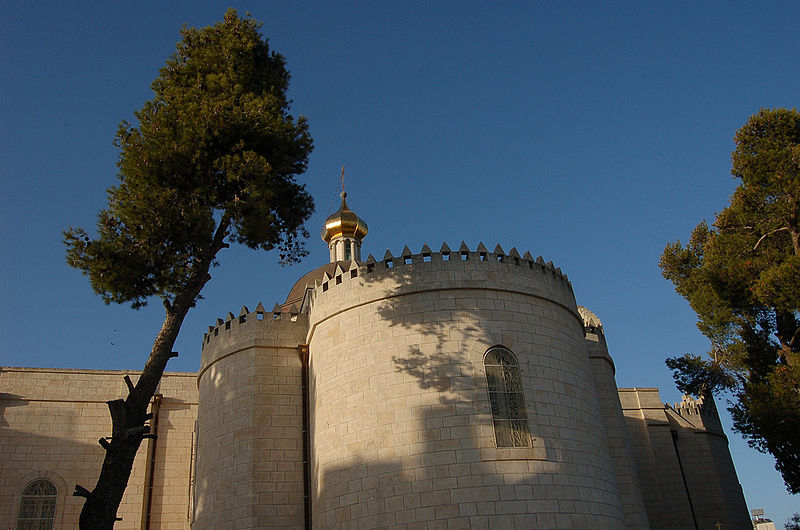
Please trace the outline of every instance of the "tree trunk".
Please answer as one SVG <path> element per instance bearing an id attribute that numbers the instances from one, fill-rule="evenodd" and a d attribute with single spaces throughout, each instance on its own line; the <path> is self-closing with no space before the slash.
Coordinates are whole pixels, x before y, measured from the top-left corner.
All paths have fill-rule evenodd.
<path id="1" fill-rule="evenodd" d="M 119 399 L 108 402 L 112 420 L 112 434 L 110 442 L 100 441 L 106 450 L 101 472 L 94 490 L 90 492 L 76 485 L 75 495 L 87 497 L 80 515 L 80 528 L 85 530 L 94 529 L 111 530 L 117 517 L 117 512 L 129 479 L 136 454 L 143 438 L 148 434 L 149 428 L 144 425 L 148 418 L 147 410 L 168 361 L 173 356 L 172 349 L 190 305 L 185 303 L 185 307 L 169 307 L 160 331 L 156 338 L 149 358 L 135 386 L 129 385 L 129 394 L 125 400 Z"/>
<path id="2" fill-rule="evenodd" d="M 73 495 L 87 498 L 81 513 L 79 522 L 81 530 L 112 530 L 117 517 L 117 512 L 129 479 L 136 453 L 143 439 L 149 432 L 149 427 L 143 424 L 149 419 L 147 409 L 170 358 L 177 356 L 172 350 L 186 315 L 195 302 L 205 284 L 211 279 L 209 268 L 219 251 L 228 246 L 224 241 L 230 224 L 230 215 L 224 212 L 205 253 L 196 260 L 184 290 L 176 295 L 172 304 L 165 302 L 166 314 L 147 361 L 135 386 L 131 382 L 129 378 L 125 378 L 129 391 L 127 398 L 109 401 L 108 404 L 112 419 L 112 434 L 110 443 L 101 438 L 100 443 L 106 450 L 101 472 L 94 490 L 90 492 L 78 484 Z"/>

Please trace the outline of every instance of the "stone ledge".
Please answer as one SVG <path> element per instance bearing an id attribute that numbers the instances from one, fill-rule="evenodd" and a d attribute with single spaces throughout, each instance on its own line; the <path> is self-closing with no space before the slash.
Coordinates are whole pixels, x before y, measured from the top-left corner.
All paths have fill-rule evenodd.
<path id="1" fill-rule="evenodd" d="M 480 448 L 481 461 L 488 461 L 526 460 L 547 460 L 546 449 L 539 440 L 533 439 L 534 447 L 517 447 L 495 448 Z"/>

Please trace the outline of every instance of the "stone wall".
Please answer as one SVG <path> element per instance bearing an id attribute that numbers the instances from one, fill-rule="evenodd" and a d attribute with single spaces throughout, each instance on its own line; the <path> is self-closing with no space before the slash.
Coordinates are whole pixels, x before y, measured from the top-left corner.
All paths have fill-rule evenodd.
<path id="1" fill-rule="evenodd" d="M 56 485 L 58 491 L 55 520 L 55 528 L 75 528 L 84 499 L 71 496 L 77 483 L 91 490 L 96 483 L 104 453 L 97 439 L 111 435 L 111 422 L 106 401 L 126 396 L 127 390 L 122 378 L 126 374 L 136 380 L 136 372 L 21 368 L 2 367 L 0 371 L 0 456 L 0 528 L 12 528 L 16 526 L 21 494 L 26 485 L 37 478 L 46 478 Z M 194 425 L 197 399 L 195 374 L 166 373 L 156 392 L 162 394 L 152 479 L 152 496 L 147 481 L 148 440 L 144 441 L 136 459 L 130 480 L 118 514 L 123 519 L 114 526 L 118 529 L 141 529 L 149 499 L 151 528 L 174 529 L 189 529 L 189 490 Z"/>
<path id="2" fill-rule="evenodd" d="M 614 465 L 627 528 L 638 529 L 650 528 L 638 473 L 632 451 L 630 438 L 622 411 L 616 384 L 614 363 L 608 352 L 604 334 L 599 322 L 586 323 L 586 344 L 592 364 L 594 376 L 598 391 L 598 397 L 604 420 L 609 449 Z M 580 313 L 585 314 L 586 310 L 582 308 Z"/>
<path id="3" fill-rule="evenodd" d="M 665 407 L 665 411 L 676 434 L 676 448 L 681 460 L 689 493 L 697 516 L 698 526 L 702 528 L 712 528 L 719 524 L 723 528 L 748 528 L 752 524 L 745 504 L 742 490 L 729 451 L 727 438 L 723 431 L 713 398 L 692 398 L 684 395 L 683 401 L 671 407 Z"/>
<path id="4" fill-rule="evenodd" d="M 357 528 L 380 527 L 431 528 L 466 527 L 495 528 L 621 528 L 625 523 L 580 319 L 569 282 L 553 265 L 520 257 L 516 252 L 488 251 L 404 254 L 334 273 L 315 286 L 310 315 L 310 354 L 313 457 L 312 492 L 315 528 Z M 533 448 L 496 448 L 483 361 L 487 349 L 498 344 L 510 349 L 519 358 Z"/>
<path id="5" fill-rule="evenodd" d="M 197 478 L 195 485 L 195 529 L 214 528 L 239 529 L 264 528 L 302 528 L 304 523 L 301 361 L 298 354 L 298 346 L 304 343 L 308 326 L 307 316 L 265 312 L 260 304 L 253 313 L 243 309 L 239 316 L 231 315 L 212 326 L 204 338 L 201 369 L 198 375 L 200 397 L 198 419 Z"/>
<path id="6" fill-rule="evenodd" d="M 727 439 L 723 433 L 715 406 L 686 396 L 683 402 L 672 407 L 662 402 L 656 388 L 620 388 L 619 394 L 641 482 L 651 528 L 669 530 L 713 528 L 717 527 L 746 530 L 752 527 L 741 488 L 729 453 Z"/>

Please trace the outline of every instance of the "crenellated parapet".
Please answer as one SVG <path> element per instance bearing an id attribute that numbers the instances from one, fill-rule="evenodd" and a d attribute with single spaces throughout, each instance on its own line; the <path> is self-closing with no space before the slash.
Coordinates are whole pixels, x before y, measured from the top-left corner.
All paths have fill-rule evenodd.
<path id="1" fill-rule="evenodd" d="M 313 285 L 303 304 L 303 311 L 310 307 L 317 313 L 325 305 L 324 313 L 330 313 L 351 306 L 412 293 L 452 289 L 483 289 L 508 291 L 545 298 L 564 306 L 579 319 L 571 284 L 566 274 L 540 256 L 535 259 L 529 251 L 521 255 L 515 247 L 506 253 L 498 244 L 491 253 L 482 242 L 472 251 L 463 241 L 457 250 L 452 250 L 445 242 L 436 253 L 425 243 L 419 253 L 413 253 L 406 245 L 396 257 L 389 249 L 379 261 L 371 253 L 363 263 L 349 262 L 339 263 L 332 274 L 327 272 Z"/>
<path id="2" fill-rule="evenodd" d="M 534 259 L 530 252 L 526 252 L 521 257 L 515 246 L 507 254 L 498 243 L 493 252 L 489 252 L 483 243 L 479 243 L 475 251 L 471 251 L 463 240 L 457 251 L 451 250 L 447 244 L 443 243 L 439 252 L 433 252 L 428 245 L 424 244 L 420 252 L 415 254 L 405 245 L 399 256 L 394 256 L 388 249 L 380 262 L 376 260 L 371 253 L 367 259 L 366 265 L 370 272 L 375 269 L 388 269 L 399 266 L 436 261 L 447 262 L 452 261 L 493 262 L 506 263 L 541 272 L 549 272 L 566 284 L 571 285 L 566 275 L 558 268 L 553 265 L 552 261 L 545 263 L 544 259 L 540 256 Z"/>
<path id="3" fill-rule="evenodd" d="M 707 407 L 706 398 L 702 396 L 696 398 L 689 395 L 683 395 L 681 401 L 674 403 L 673 407 L 676 412 L 682 416 L 687 417 L 695 416 L 705 414 L 707 413 Z M 716 414 L 716 410 L 712 403 L 713 414 Z"/>
<path id="4" fill-rule="evenodd" d="M 604 334 L 602 323 L 595 313 L 583 306 L 578 306 L 578 312 L 582 321 L 584 334 L 590 358 L 604 360 L 610 368 L 612 379 L 615 372 L 615 366 L 613 360 L 610 355 Z M 615 380 L 612 384 L 616 385 Z"/>
<path id="5" fill-rule="evenodd" d="M 722 428 L 717 409 L 714 402 L 713 397 L 707 396 L 694 397 L 687 395 L 683 395 L 681 401 L 674 404 L 672 408 L 679 416 L 689 422 L 696 428 L 702 428 L 711 431 L 717 431 L 722 432 Z"/>
<path id="6" fill-rule="evenodd" d="M 302 314 L 293 305 L 289 311 L 282 311 L 277 303 L 271 311 L 267 311 L 260 301 L 253 312 L 243 305 L 238 315 L 228 312 L 225 318 L 218 318 L 215 324 L 208 327 L 208 331 L 203 335 L 201 361 L 201 371 L 220 357 L 241 349 L 260 345 L 274 347 L 294 348 L 303 342 L 308 326 L 308 316 Z"/>
<path id="7" fill-rule="evenodd" d="M 596 314 L 595 314 L 587 308 L 583 306 L 578 306 L 578 311 L 583 321 L 584 327 L 587 333 L 591 333 L 601 335 L 603 334 L 603 328 L 602 323 Z"/>

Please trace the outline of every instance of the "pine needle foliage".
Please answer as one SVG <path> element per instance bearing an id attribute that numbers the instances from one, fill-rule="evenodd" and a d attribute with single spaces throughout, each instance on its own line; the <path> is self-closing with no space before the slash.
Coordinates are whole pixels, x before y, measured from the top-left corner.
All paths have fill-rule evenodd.
<path id="1" fill-rule="evenodd" d="M 660 262 L 663 275 L 675 285 L 676 291 L 688 301 L 698 317 L 698 327 L 710 340 L 712 346 L 707 359 L 688 354 L 666 360 L 681 391 L 696 394 L 725 389 L 732 391 L 734 399 L 730 406 L 735 428 L 755 449 L 772 454 L 790 493 L 800 493 L 800 113 L 795 109 L 761 109 L 736 133 L 731 174 L 740 182 L 726 208 L 719 213 L 711 226 L 703 222 L 695 228 L 685 247 L 679 240 L 666 246 Z"/>
<path id="2" fill-rule="evenodd" d="M 113 424 L 110 442 L 100 440 L 106 454 L 98 481 L 92 492 L 78 484 L 75 494 L 87 498 L 80 516 L 81 529 L 112 529 L 140 442 L 148 431 L 147 410 L 168 361 L 185 316 L 196 303 L 221 250 L 233 242 L 255 249 L 277 250 L 280 263 L 293 263 L 305 255 L 303 243 L 308 234 L 303 225 L 313 211 L 313 200 L 295 177 L 305 171 L 313 144 L 305 118 L 291 116 L 286 93 L 290 77 L 283 57 L 270 49 L 256 21 L 228 9 L 222 21 L 202 29 L 183 27 L 176 49 L 151 86 L 155 96 L 135 113 L 136 123 L 122 122 L 117 133 L 119 182 L 108 190 L 108 206 L 99 213 L 95 236 L 78 227 L 64 231 L 67 263 L 88 276 L 92 287 L 106 303 L 129 303 L 138 310 L 154 297 L 163 299 L 165 319 L 135 386 L 128 378 L 128 397 L 108 402 Z"/>
<path id="3" fill-rule="evenodd" d="M 293 177 L 305 171 L 312 143 L 305 118 L 292 119 L 286 94 L 290 77 L 281 54 L 271 51 L 259 31 L 260 24 L 229 9 L 222 22 L 204 29 L 184 28 L 176 50 L 151 85 L 155 96 L 134 114 L 139 124 L 121 123 L 115 142 L 119 149 L 119 184 L 108 189 L 108 206 L 98 215 L 97 238 L 91 238 L 83 229 L 66 230 L 67 263 L 88 275 L 95 291 L 108 303 L 131 303 L 134 308 L 142 307 L 154 295 L 170 303 L 191 284 L 193 272 L 206 268 L 216 258 L 214 239 L 223 233 L 227 240 L 266 250 L 279 249 L 281 262 L 292 263 L 304 255 L 302 240 L 308 235 L 302 225 L 313 211 L 313 200 Z"/>

